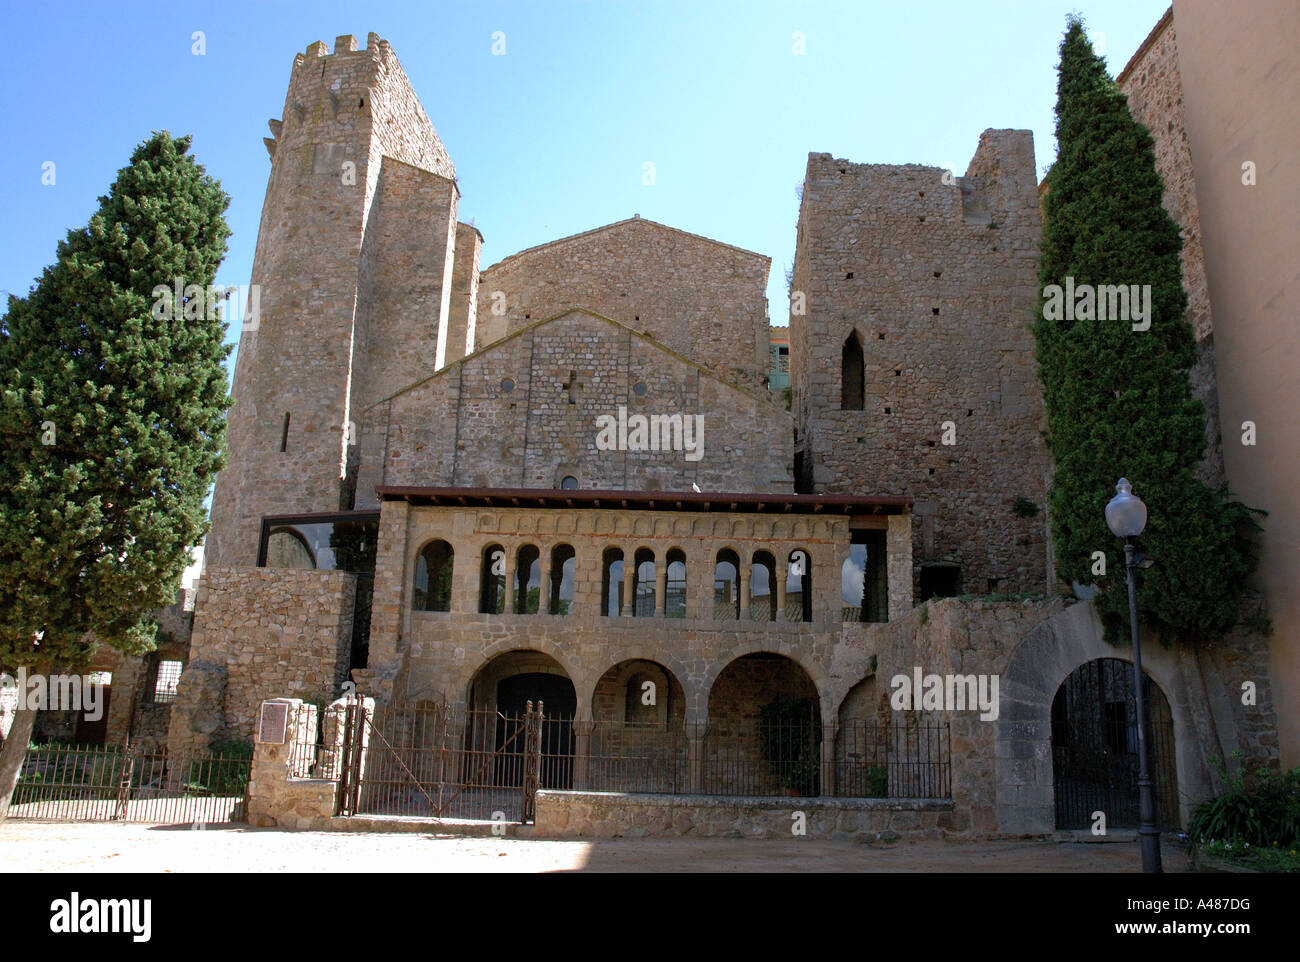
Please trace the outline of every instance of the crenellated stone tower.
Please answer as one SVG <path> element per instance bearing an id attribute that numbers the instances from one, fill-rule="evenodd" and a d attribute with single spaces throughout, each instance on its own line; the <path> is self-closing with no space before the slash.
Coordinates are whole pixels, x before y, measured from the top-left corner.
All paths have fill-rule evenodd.
<path id="1" fill-rule="evenodd" d="M 228 460 L 216 486 L 205 561 L 208 566 L 253 565 L 257 560 L 260 519 L 265 515 L 350 510 L 355 489 L 358 411 L 464 354 L 474 335 L 474 302 L 481 237 L 473 227 L 457 223 L 458 190 L 453 164 L 387 41 L 372 33 L 362 51 L 351 36 L 338 37 L 333 54 L 319 41 L 294 58 L 282 119 L 270 121 L 272 136 L 264 140 L 272 162 L 250 282 L 260 288 L 260 317 L 246 322 L 239 343 L 228 432 Z"/>

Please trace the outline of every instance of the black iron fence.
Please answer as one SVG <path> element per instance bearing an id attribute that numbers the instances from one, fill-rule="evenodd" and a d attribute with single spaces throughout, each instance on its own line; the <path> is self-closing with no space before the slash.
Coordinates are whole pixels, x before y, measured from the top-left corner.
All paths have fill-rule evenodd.
<path id="1" fill-rule="evenodd" d="M 60 746 L 30 747 L 26 753 L 7 817 L 58 820 L 204 824 L 244 820 L 251 758 L 243 755 L 196 753 L 169 755 L 165 749 L 140 751 L 130 746 Z"/>

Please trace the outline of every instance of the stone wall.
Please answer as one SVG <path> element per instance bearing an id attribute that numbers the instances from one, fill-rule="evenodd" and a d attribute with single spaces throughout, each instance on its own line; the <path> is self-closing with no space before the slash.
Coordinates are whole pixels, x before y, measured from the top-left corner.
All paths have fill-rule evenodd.
<path id="1" fill-rule="evenodd" d="M 762 394 L 754 394 L 722 380 L 699 365 L 610 320 L 576 310 L 528 328 L 445 369 L 367 412 L 362 431 L 362 468 L 357 497 L 358 508 L 377 504 L 376 485 L 557 488 L 568 474 L 584 489 L 689 490 L 694 482 L 703 491 L 788 492 L 792 489 L 792 417 Z M 618 418 L 621 407 L 625 418 L 681 415 L 667 441 L 678 450 L 606 450 L 599 441 L 600 417 Z"/>
<path id="2" fill-rule="evenodd" d="M 1116 80 L 1127 97 L 1129 109 L 1135 120 L 1146 126 L 1154 138 L 1156 167 L 1165 185 L 1163 206 L 1180 228 L 1183 244 L 1181 254 L 1183 286 L 1188 296 L 1186 320 L 1192 325 L 1197 341 L 1197 362 L 1191 373 L 1193 393 L 1206 407 L 1206 451 L 1197 471 L 1204 481 L 1216 487 L 1225 481 L 1215 368 L 1213 321 L 1201 233 L 1201 223 L 1193 166 L 1187 135 L 1177 49 L 1177 38 L 1171 8 Z"/>
<path id="3" fill-rule="evenodd" d="M 520 252 L 484 270 L 480 288 L 484 325 L 477 349 L 490 342 L 486 338 L 504 336 L 575 306 L 606 315 L 710 369 L 713 373 L 754 390 L 765 390 L 769 351 L 765 290 L 771 258 L 636 217 Z"/>
<path id="4" fill-rule="evenodd" d="M 354 37 L 338 37 L 332 56 L 320 42 L 295 58 L 281 119 L 272 121 L 267 144 L 272 163 L 251 277 L 261 294 L 259 323 L 243 326 L 233 382 L 234 405 L 228 415 L 228 464 L 217 480 L 205 561 L 214 566 L 255 564 L 261 516 L 348 508 L 350 471 L 356 470 L 348 424 L 364 393 L 394 389 L 432 366 L 437 337 L 416 337 L 421 327 L 437 332 L 446 313 L 455 231 L 455 169 L 388 43 L 371 33 L 366 50 L 357 51 Z M 367 331 L 376 335 L 377 349 L 400 344 L 399 364 L 382 372 L 368 361 Z M 415 276 L 393 276 L 404 265 L 422 265 Z M 420 214 L 411 220 L 399 208 L 409 201 Z"/>
<path id="5" fill-rule="evenodd" d="M 549 838 L 683 837 L 794 838 L 796 825 L 802 827 L 802 837 L 870 842 L 882 839 L 931 839 L 947 836 L 952 817 L 953 803 L 941 800 L 851 799 L 793 799 L 728 797 L 689 795 L 636 795 L 594 792 L 563 792 L 542 790 L 537 793 L 534 837 Z"/>
<path id="6" fill-rule="evenodd" d="M 907 494 L 914 498 L 914 564 L 919 567 L 931 562 L 960 563 L 962 593 L 1047 590 L 1046 494 L 1050 460 L 1040 431 L 1046 426 L 1029 325 L 1037 304 L 1036 271 L 1040 228 L 1032 138 L 1028 131 L 986 130 L 966 175 L 945 184 L 946 171 L 934 167 L 855 164 L 823 154 L 809 155 L 796 244 L 790 324 L 792 389 L 802 452 L 799 491 Z M 863 410 L 843 409 L 841 363 L 845 340 L 856 335 L 864 356 Z M 1017 498 L 1036 506 L 1037 516 L 1023 518 L 1016 510 Z"/>
<path id="7" fill-rule="evenodd" d="M 252 733 L 258 708 L 263 700 L 286 692 L 308 700 L 332 700 L 348 677 L 351 656 L 352 622 L 357 577 L 349 572 L 294 569 L 210 567 L 200 581 L 190 663 L 183 674 L 173 714 L 178 715 L 169 744 L 192 740 L 190 721 L 210 726 L 208 734 L 246 740 Z M 225 687 L 218 719 L 206 718 L 210 711 L 195 712 L 193 706 L 210 697 L 209 691 L 220 684 Z M 202 684 L 186 684 L 192 671 Z"/>

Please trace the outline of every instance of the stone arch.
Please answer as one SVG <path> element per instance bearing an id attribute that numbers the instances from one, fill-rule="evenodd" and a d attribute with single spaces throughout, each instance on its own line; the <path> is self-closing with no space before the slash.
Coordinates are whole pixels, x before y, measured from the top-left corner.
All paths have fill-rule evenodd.
<path id="1" fill-rule="evenodd" d="M 1113 658 L 1132 663 L 1131 648 L 1107 645 L 1093 604 L 1078 603 L 1032 629 L 1013 651 L 1001 679 L 999 709 L 995 732 L 996 829 L 1002 833 L 1043 834 L 1054 831 L 1055 815 L 1051 745 L 1051 704 L 1061 684 L 1080 665 L 1097 659 Z M 1181 679 L 1180 655 L 1175 651 L 1163 649 L 1148 638 L 1143 643 L 1143 669 L 1166 695 L 1173 722 L 1180 816 L 1185 825 L 1192 802 L 1210 793 L 1208 774 L 1200 757 L 1199 743 L 1187 686 Z"/>
<path id="2" fill-rule="evenodd" d="M 670 723 L 684 723 L 687 704 L 686 693 L 677 674 L 668 666 L 653 658 L 627 658 L 610 667 L 599 678 L 593 688 L 590 701 L 592 718 L 596 723 L 637 724 L 653 723 L 662 727 Z M 633 717 L 628 715 L 629 699 L 634 694 L 641 707 L 658 709 L 656 711 L 643 713 L 645 717 Z M 641 684 L 644 679 L 653 682 L 653 705 L 644 705 L 646 693 Z"/>
<path id="3" fill-rule="evenodd" d="M 700 679 L 698 688 L 702 695 L 701 706 L 707 712 L 708 718 L 712 718 L 712 698 L 719 679 L 729 667 L 747 657 L 759 655 L 781 658 L 790 663 L 806 676 L 820 704 L 823 722 L 831 721 L 830 684 L 825 671 L 816 663 L 808 664 L 794 654 L 776 651 L 763 641 L 746 641 L 738 643 L 726 656 L 721 656 L 710 662 L 705 673 Z"/>
<path id="4" fill-rule="evenodd" d="M 485 647 L 478 665 L 472 670 L 464 673 L 457 685 L 470 709 L 496 709 L 495 691 L 489 690 L 495 683 L 505 678 L 523 674 L 551 674 L 568 680 L 574 691 L 574 717 L 587 717 L 590 710 L 586 692 L 591 690 L 590 672 L 576 671 L 559 644 L 540 638 L 529 639 L 529 647 L 523 649 L 518 643 L 506 640 Z"/>

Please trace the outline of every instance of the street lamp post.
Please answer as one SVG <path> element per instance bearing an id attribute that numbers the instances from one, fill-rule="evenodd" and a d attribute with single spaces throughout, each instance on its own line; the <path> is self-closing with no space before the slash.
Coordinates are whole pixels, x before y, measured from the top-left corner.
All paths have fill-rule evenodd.
<path id="1" fill-rule="evenodd" d="M 1148 755 L 1148 732 L 1137 616 L 1135 573 L 1138 561 L 1131 539 L 1140 535 L 1146 526 L 1147 510 L 1141 499 L 1134 495 L 1128 480 L 1122 477 L 1116 485 L 1117 495 L 1106 505 L 1105 514 L 1108 526 L 1115 535 L 1124 539 L 1130 619 L 1133 651 L 1133 668 L 1138 730 L 1140 827 L 1139 832 L 1143 871 L 1147 873 L 1161 873 L 1162 869 L 1158 829 L 1155 823 L 1155 809 Z"/>

